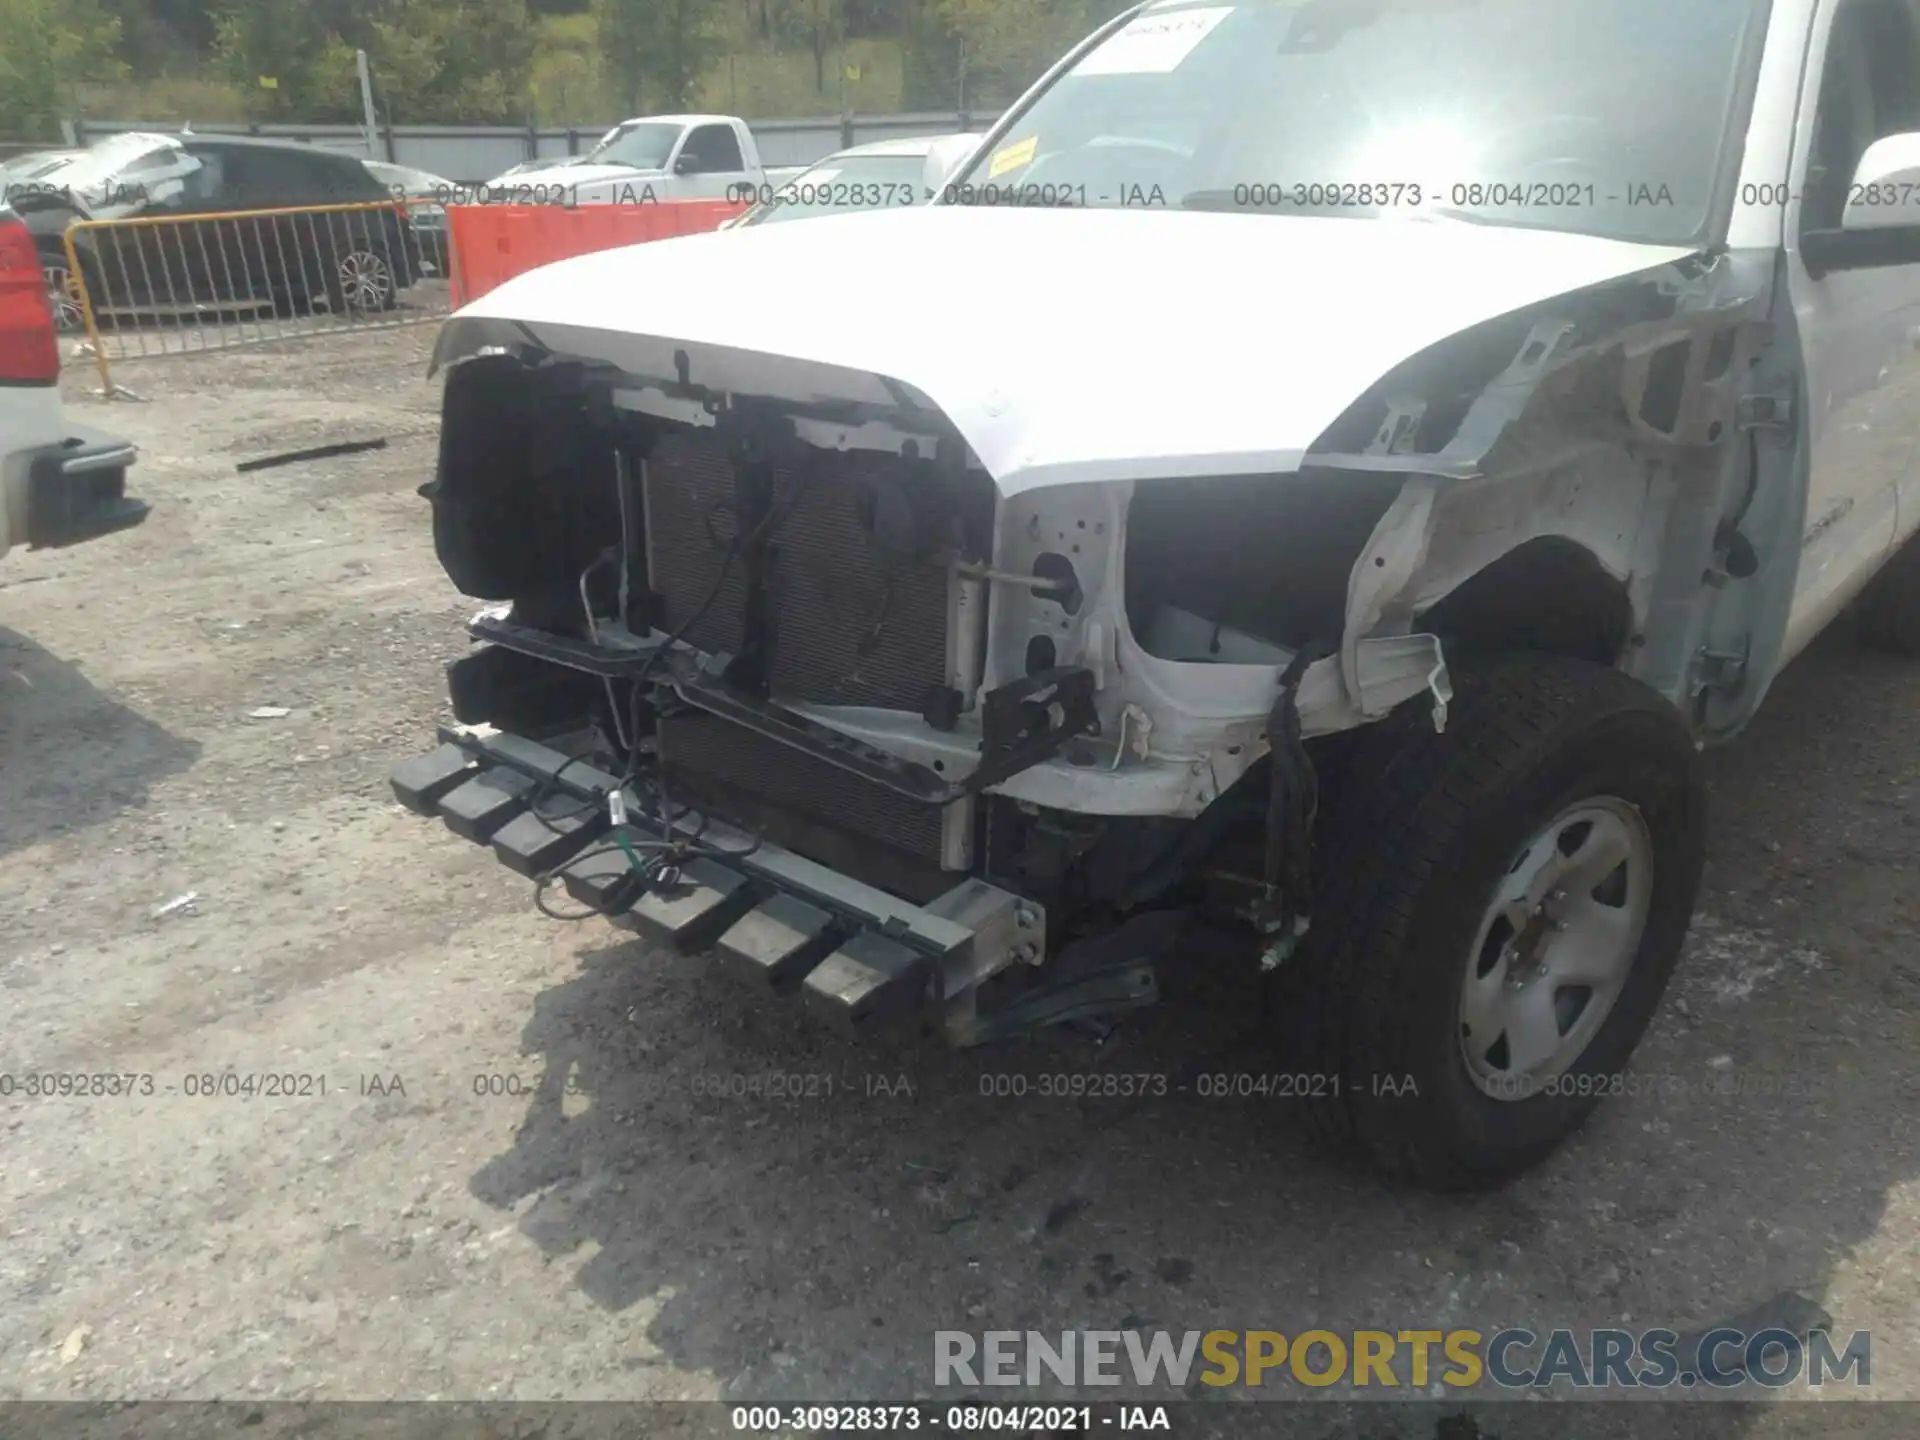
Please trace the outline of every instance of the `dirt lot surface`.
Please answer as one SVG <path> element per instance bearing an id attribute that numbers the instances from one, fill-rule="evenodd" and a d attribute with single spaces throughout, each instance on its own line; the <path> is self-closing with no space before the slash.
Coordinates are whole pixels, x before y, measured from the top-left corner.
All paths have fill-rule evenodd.
<path id="1" fill-rule="evenodd" d="M 902 1399 L 932 1393 L 933 1331 L 1005 1329 L 1705 1326 L 1790 1290 L 1874 1338 L 1871 1394 L 1920 1402 L 1920 1066 L 1920 668 L 1876 657 L 1834 632 L 1784 677 L 1750 735 L 1713 758 L 1715 839 L 1706 895 L 1676 994 L 1638 1058 L 1639 1082 L 1546 1167 L 1497 1196 L 1448 1200 L 1391 1189 L 1316 1156 L 1281 1099 L 1202 1097 L 1199 1074 L 1273 1071 L 1236 984 L 1173 985 L 1176 1000 L 1093 1056 L 1083 1041 L 959 1056 L 908 1039 L 863 1051 L 598 923 L 556 924 L 488 853 L 400 810 L 385 788 L 390 765 L 428 746 L 469 610 L 434 563 L 425 506 L 439 387 L 425 376 L 429 329 L 122 366 L 141 403 L 83 399 L 90 371 L 69 377 L 77 413 L 136 438 L 151 521 L 131 534 L 0 563 L 0 1072 L 151 1075 L 122 1097 L 0 1100 L 0 1399 Z M 1920 1409 L 1803 1403 L 1589 1411 L 1577 1434 L 1920 1434 Z M 1097 1070 L 1171 1076 L 1166 1099 L 1042 1099 L 1038 1077 Z M 1315 1406 L 1314 1433 L 1435 1434 L 1434 1420 Z M 385 450 L 241 476 L 243 458 L 377 434 Z M 226 1075 L 310 1077 L 303 1095 L 218 1094 Z M 772 1074 L 801 1078 L 798 1097 L 696 1093 Z M 1508 1404 L 1486 1432 L 1514 1435 L 1544 1407 Z M 1007 1073 L 1028 1077 L 1024 1099 L 982 1094 Z"/>

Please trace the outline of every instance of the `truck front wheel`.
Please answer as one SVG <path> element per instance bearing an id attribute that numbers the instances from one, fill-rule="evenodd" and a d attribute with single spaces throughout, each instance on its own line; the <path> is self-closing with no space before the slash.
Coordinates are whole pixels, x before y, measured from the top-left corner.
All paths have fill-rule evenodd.
<path id="1" fill-rule="evenodd" d="M 1544 1158 L 1611 1092 L 1663 995 L 1689 924 L 1703 865 L 1706 799 L 1696 746 L 1676 710 L 1660 696 L 1611 668 L 1548 656 L 1518 656 L 1456 667 L 1456 698 L 1443 734 L 1417 705 L 1361 732 L 1344 792 L 1330 794 L 1316 849 L 1314 923 L 1298 954 L 1278 972 L 1280 1015 L 1298 1056 L 1315 1078 L 1313 1112 L 1321 1129 L 1393 1176 L 1452 1190 L 1499 1184 Z"/>

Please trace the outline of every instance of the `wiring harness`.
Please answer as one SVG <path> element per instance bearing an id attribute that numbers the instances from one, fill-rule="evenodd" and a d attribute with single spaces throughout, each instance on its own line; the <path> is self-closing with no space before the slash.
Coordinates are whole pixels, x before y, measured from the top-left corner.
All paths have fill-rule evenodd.
<path id="1" fill-rule="evenodd" d="M 555 799 L 566 771 L 586 757 L 571 759 L 539 784 L 529 802 L 531 814 L 556 833 L 604 807 L 611 830 L 610 843 L 593 846 L 535 878 L 535 904 L 549 918 L 570 922 L 615 915 L 622 906 L 611 902 L 571 913 L 554 909 L 547 894 L 564 867 L 616 852 L 626 857 L 643 893 L 669 890 L 680 882 L 681 867 L 695 856 L 736 861 L 757 852 L 764 840 L 755 832 L 746 848 L 721 847 L 706 840 L 704 816 L 692 834 L 678 834 L 678 823 L 691 812 L 673 808 L 664 767 L 656 760 L 648 777 L 639 731 L 641 701 L 665 688 L 656 672 L 717 601 L 742 553 L 766 544 L 795 513 L 807 489 L 805 469 L 782 505 L 771 505 L 757 526 L 727 543 L 719 570 L 700 604 L 667 637 L 630 683 L 624 723 L 612 679 L 606 680 L 609 714 L 626 763 L 614 788 L 593 787 L 593 797 L 557 814 L 547 807 Z M 589 578 L 603 565 L 623 558 L 617 545 L 599 554 L 579 576 L 579 591 L 589 637 L 598 643 L 599 632 L 589 593 Z M 627 805 L 627 792 L 644 790 L 660 820 L 658 835 L 637 831 Z M 628 583 L 623 561 L 622 586 Z"/>

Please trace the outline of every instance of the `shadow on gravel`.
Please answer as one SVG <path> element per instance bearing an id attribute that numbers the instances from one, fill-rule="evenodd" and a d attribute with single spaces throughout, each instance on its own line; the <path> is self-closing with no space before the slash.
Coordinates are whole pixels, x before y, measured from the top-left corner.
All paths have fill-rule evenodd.
<path id="1" fill-rule="evenodd" d="M 1703 917 L 1667 1012 L 1636 1058 L 1636 1089 L 1615 1098 L 1549 1163 L 1497 1194 L 1449 1198 L 1389 1187 L 1310 1150 L 1282 1095 L 1219 1097 L 1209 1075 L 1285 1075 L 1285 1060 L 1263 1046 L 1251 984 L 1237 975 L 1170 975 L 1170 1000 L 1101 1049 L 1055 1033 L 1026 1047 L 958 1054 L 913 1037 L 858 1045 L 822 1033 L 785 1004 L 743 992 L 703 961 L 663 957 L 634 943 L 583 952 L 579 975 L 540 996 L 523 1038 L 547 1071 L 513 1147 L 474 1175 L 477 1197 L 521 1214 L 521 1230 L 556 1260 L 573 1256 L 581 1290 L 608 1311 L 651 1305 L 645 1339 L 675 1365 L 710 1373 L 733 1399 L 834 1401 L 932 1395 L 935 1330 L 1479 1329 L 1619 1326 L 1697 1331 L 1789 1289 L 1826 1304 L 1840 1337 L 1873 1322 L 1828 1294 L 1835 1259 L 1874 1242 L 1890 1191 L 1920 1173 L 1915 845 L 1920 842 L 1920 756 L 1909 725 L 1920 709 L 1920 669 L 1868 657 L 1837 635 L 1784 676 L 1749 736 L 1714 758 L 1714 862 Z M 1259 1431 L 1211 1403 L 1187 1410 L 1178 1432 L 1416 1436 L 1751 1436 L 1901 1433 L 1895 1407 L 1811 1406 L 1616 1404 L 1580 1407 L 1497 1405 L 1436 1430 L 1460 1408 L 1271 1405 Z M 974 1393 L 989 1402 L 1047 1398 L 1025 1390 Z M 1881 1333 L 1877 1358 L 1897 1359 L 1899 1336 Z M 1099 1398 L 1169 1400 L 1124 1386 Z M 1287 1378 L 1267 1398 L 1304 1394 Z"/>
<path id="2" fill-rule="evenodd" d="M 60 659 L 26 637 L 0 625 L 0 856 L 55 835 L 83 829 L 145 804 L 150 785 L 190 767 L 201 753 L 198 742 L 182 739 L 102 694 L 74 664 Z"/>

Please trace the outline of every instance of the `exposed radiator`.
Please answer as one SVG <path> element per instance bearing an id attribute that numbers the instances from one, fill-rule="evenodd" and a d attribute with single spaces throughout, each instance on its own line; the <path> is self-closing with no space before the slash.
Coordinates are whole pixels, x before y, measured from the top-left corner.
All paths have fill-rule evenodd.
<path id="1" fill-rule="evenodd" d="M 946 682 L 948 576 L 943 564 L 891 562 L 875 549 L 857 514 L 862 482 L 896 460 L 874 452 L 843 452 L 831 468 L 814 472 L 794 500 L 799 473 L 783 467 L 774 473 L 774 505 L 794 508 L 773 539 L 769 581 L 773 635 L 772 691 L 777 698 L 920 711 L 931 688 Z M 734 533 L 732 468 L 718 439 L 698 432 L 663 438 L 648 460 L 647 497 L 651 584 L 664 603 L 661 628 L 674 631 L 699 610 L 719 575 Z M 737 562 L 713 604 L 686 635 L 688 642 L 704 650 L 738 651 L 742 638 L 744 589 Z M 858 649 L 878 625 L 878 636 L 865 656 Z"/>
<path id="2" fill-rule="evenodd" d="M 919 713 L 934 688 L 948 683 L 948 574 L 944 561 L 905 562 L 885 555 L 871 538 L 859 512 L 865 486 L 900 461 L 884 454 L 842 451 L 809 472 L 777 467 L 773 475 L 775 513 L 790 511 L 773 538 L 768 566 L 771 696 L 776 700 L 867 706 Z M 688 800 L 716 805 L 824 863 L 850 864 L 844 842 L 877 842 L 916 870 L 941 865 L 946 814 L 725 720 L 703 714 L 667 717 L 660 727 L 661 760 Z M 662 604 L 656 627 L 676 631 L 698 613 L 685 639 L 702 650 L 738 653 L 743 637 L 745 589 L 738 562 L 704 614 L 734 535 L 734 474 L 722 440 L 707 431 L 663 437 L 648 458 L 646 495 L 650 585 Z M 991 525 L 991 484 L 981 476 L 982 494 L 969 496 L 976 528 L 981 504 Z M 892 884 L 874 875 L 872 881 L 900 891 L 913 888 L 912 878 Z M 972 806 L 964 801 L 954 823 L 967 824 Z"/>

